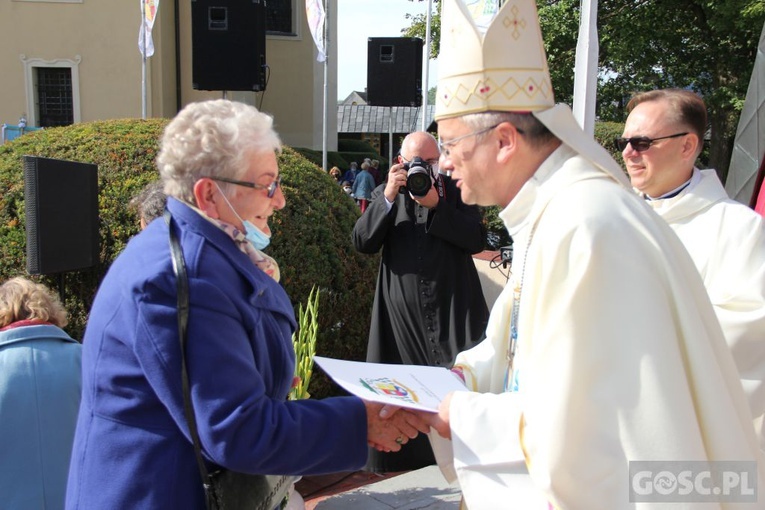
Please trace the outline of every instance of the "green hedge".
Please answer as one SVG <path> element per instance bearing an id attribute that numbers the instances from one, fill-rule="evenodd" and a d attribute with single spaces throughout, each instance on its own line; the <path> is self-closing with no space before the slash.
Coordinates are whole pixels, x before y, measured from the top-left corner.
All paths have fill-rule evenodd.
<path id="1" fill-rule="evenodd" d="M 0 186 L 5 191 L 0 198 L 0 279 L 26 274 L 26 244 L 22 155 L 32 155 L 98 164 L 101 260 L 97 268 L 64 274 L 63 292 L 70 319 L 67 332 L 75 338 L 82 338 L 89 310 L 98 285 L 110 264 L 139 228 L 138 218 L 126 205 L 146 184 L 159 176 L 154 165 L 160 133 L 167 123 L 166 119 L 129 119 L 78 124 L 32 132 L 0 147 Z M 321 291 L 319 322 L 318 355 L 360 360 L 364 359 L 379 257 L 358 254 L 351 244 L 351 232 L 359 213 L 358 209 L 326 173 L 291 149 L 286 147 L 279 160 L 287 206 L 273 217 L 272 228 L 274 235 L 268 251 L 280 264 L 283 285 L 296 308 L 299 302 L 305 302 L 312 286 L 317 285 Z M 313 380 L 310 390 L 315 397 L 327 396 L 336 390 L 320 375 Z M 59 275 L 30 277 L 59 290 Z"/>
<path id="2" fill-rule="evenodd" d="M 321 169 L 323 161 L 323 154 L 321 150 L 317 150 L 305 148 L 294 148 L 294 150 L 306 159 Z M 347 168 L 349 166 L 347 161 L 337 152 L 331 151 L 327 151 L 327 158 L 328 170 L 335 166 L 341 169 Z"/>
<path id="3" fill-rule="evenodd" d="M 601 144 L 622 167 L 626 171 L 621 153 L 615 146 L 614 139 L 622 136 L 624 128 L 624 123 L 612 122 L 595 122 L 594 138 Z"/>
<path id="4" fill-rule="evenodd" d="M 373 145 L 364 140 L 349 138 L 340 138 L 338 141 L 338 152 L 351 152 L 372 153 L 376 154 L 376 150 Z"/>

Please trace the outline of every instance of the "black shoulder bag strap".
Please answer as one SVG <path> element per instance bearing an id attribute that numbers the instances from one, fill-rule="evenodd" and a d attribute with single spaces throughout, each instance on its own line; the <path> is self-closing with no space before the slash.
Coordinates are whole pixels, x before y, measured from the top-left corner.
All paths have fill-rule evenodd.
<path id="1" fill-rule="evenodd" d="M 186 361 L 186 352 L 187 330 L 189 311 L 189 297 L 188 280 L 183 252 L 171 222 L 172 216 L 168 209 L 164 210 L 164 219 L 168 226 L 170 248 L 174 272 L 176 276 L 177 294 L 177 306 L 178 328 L 180 341 L 182 388 L 184 400 L 184 411 L 194 448 L 198 466 L 206 496 L 208 508 L 214 508 L 215 497 L 213 493 L 214 489 L 209 482 L 208 472 L 202 455 L 196 420 L 191 397 Z"/>

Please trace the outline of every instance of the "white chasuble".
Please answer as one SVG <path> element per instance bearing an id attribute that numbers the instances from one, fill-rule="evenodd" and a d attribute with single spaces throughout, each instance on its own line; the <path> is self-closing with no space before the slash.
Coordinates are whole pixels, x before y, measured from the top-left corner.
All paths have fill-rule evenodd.
<path id="1" fill-rule="evenodd" d="M 452 442 L 434 438 L 434 449 L 445 476 L 456 475 L 469 510 L 548 508 L 595 510 L 663 507 L 630 502 L 629 461 L 749 460 L 759 462 L 759 486 L 765 489 L 765 474 L 748 406 L 732 359 L 701 280 L 687 252 L 669 227 L 633 192 L 563 144 L 542 165 L 500 215 L 514 241 L 513 279 L 521 280 L 517 354 L 518 392 L 503 392 L 513 289 L 506 289 L 494 305 L 484 342 L 458 356 L 456 364 L 463 367 L 470 392 L 454 393 L 450 408 Z M 672 504 L 667 508 L 740 508 L 729 504 Z"/>
<path id="2" fill-rule="evenodd" d="M 765 448 L 765 431 L 761 429 L 765 408 L 765 220 L 750 208 L 728 197 L 714 170 L 702 170 L 694 169 L 690 184 L 683 192 L 673 198 L 648 201 L 649 205 L 670 225 L 686 247 L 701 275 L 737 367 L 757 427 L 761 448 Z"/>

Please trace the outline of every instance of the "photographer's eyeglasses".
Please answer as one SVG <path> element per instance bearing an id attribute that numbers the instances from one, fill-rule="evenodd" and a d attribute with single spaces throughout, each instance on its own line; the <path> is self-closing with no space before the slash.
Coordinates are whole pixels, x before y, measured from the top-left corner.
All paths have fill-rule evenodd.
<path id="1" fill-rule="evenodd" d="M 264 185 L 246 181 L 241 181 L 222 177 L 202 176 L 211 180 L 233 184 L 261 190 L 266 190 L 268 198 L 272 198 L 281 183 L 281 174 L 277 178 L 268 185 Z"/>
<path id="2" fill-rule="evenodd" d="M 617 138 L 614 140 L 616 148 L 620 151 L 624 151 L 629 143 L 636 152 L 643 152 L 647 150 L 652 146 L 654 142 L 665 139 L 675 138 L 687 135 L 688 131 L 671 135 L 655 138 L 641 137 L 621 138 Z"/>
<path id="3" fill-rule="evenodd" d="M 454 147 L 460 141 L 473 136 L 477 136 L 493 130 L 500 124 L 496 124 L 489 127 L 485 128 L 463 135 L 457 137 L 450 140 L 443 141 L 439 140 L 438 145 L 440 150 L 444 156 L 449 157 L 450 155 L 450 149 Z"/>
<path id="4" fill-rule="evenodd" d="M 434 168 L 438 166 L 439 162 L 439 158 L 434 158 L 432 159 L 425 160 L 425 161 L 429 166 L 434 167 Z M 401 154 L 399 152 L 399 154 L 404 162 L 404 163 L 409 164 L 411 163 L 411 160 L 409 160 Z"/>

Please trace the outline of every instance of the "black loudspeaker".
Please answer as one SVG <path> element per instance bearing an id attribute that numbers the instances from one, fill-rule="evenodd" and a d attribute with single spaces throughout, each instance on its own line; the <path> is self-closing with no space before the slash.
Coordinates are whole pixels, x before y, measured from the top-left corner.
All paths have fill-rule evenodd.
<path id="1" fill-rule="evenodd" d="M 265 0 L 192 0 L 192 87 L 198 90 L 245 91 L 265 91 L 265 49 L 266 45 L 265 34 L 266 19 Z"/>
<path id="2" fill-rule="evenodd" d="M 376 106 L 420 106 L 422 102 L 422 78 L 423 40 L 418 38 L 400 38 L 368 38 L 367 100 L 368 104 Z"/>
<path id="3" fill-rule="evenodd" d="M 29 274 L 51 274 L 87 268 L 97 264 L 99 255 L 98 178 L 98 165 L 30 156 L 23 156 L 25 194 L 27 270 Z"/>

